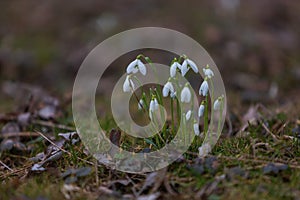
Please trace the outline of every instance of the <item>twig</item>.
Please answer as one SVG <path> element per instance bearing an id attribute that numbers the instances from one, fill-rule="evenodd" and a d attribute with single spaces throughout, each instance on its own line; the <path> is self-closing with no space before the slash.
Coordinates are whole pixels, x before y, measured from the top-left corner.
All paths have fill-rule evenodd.
<path id="1" fill-rule="evenodd" d="M 271 135 L 271 136 L 275 142 L 278 142 L 278 140 L 276 136 L 270 131 L 266 125 L 262 122 L 261 124 L 264 129 L 266 130 L 269 135 Z"/>
<path id="2" fill-rule="evenodd" d="M 0 160 L 0 164 L 1 164 L 10 171 L 14 171 L 12 169 Z"/>
<path id="3" fill-rule="evenodd" d="M 75 131 L 75 128 L 68 126 L 67 126 L 60 124 L 53 124 L 55 123 L 39 120 L 32 120 L 32 123 L 35 124 L 49 127 L 62 129 L 70 131 Z"/>
<path id="4" fill-rule="evenodd" d="M 63 149 L 57 145 L 42 133 L 36 130 L 35 131 L 39 134 L 45 139 L 53 145 L 63 152 L 69 154 L 67 155 L 72 156 L 72 154 L 68 151 L 64 149 Z M 84 162 L 93 166 L 96 164 L 90 161 L 88 161 L 79 157 L 76 159 L 78 159 Z M 99 166 L 101 165 L 96 165 Z"/>
<path id="5" fill-rule="evenodd" d="M 35 132 L 12 132 L 8 133 L 4 133 L 0 135 L 0 138 L 4 138 L 17 137 L 35 137 L 39 136 L 39 134 Z"/>

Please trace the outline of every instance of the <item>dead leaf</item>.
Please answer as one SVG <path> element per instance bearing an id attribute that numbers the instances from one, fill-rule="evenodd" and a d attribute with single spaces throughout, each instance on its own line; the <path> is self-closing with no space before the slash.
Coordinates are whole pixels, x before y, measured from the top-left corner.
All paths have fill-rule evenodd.
<path id="1" fill-rule="evenodd" d="M 41 164 L 34 164 L 31 169 L 31 171 L 45 171 L 46 169 L 44 167 L 43 168 Z"/>
<path id="2" fill-rule="evenodd" d="M 20 128 L 18 124 L 14 122 L 8 122 L 8 123 L 4 125 L 1 131 L 2 135 L 4 133 L 16 133 L 20 132 Z"/>
<path id="3" fill-rule="evenodd" d="M 41 118 L 46 120 L 50 119 L 54 119 L 56 114 L 56 107 L 52 105 L 48 105 L 44 107 L 38 111 L 39 118 L 40 116 Z"/>
<path id="4" fill-rule="evenodd" d="M 151 173 L 147 175 L 147 177 L 144 183 L 144 184 L 141 189 L 138 193 L 138 195 L 142 194 L 145 190 L 151 187 L 152 187 L 150 193 L 153 193 L 157 191 L 160 186 L 161 186 L 163 182 L 167 171 L 167 167 L 162 169 Z"/>

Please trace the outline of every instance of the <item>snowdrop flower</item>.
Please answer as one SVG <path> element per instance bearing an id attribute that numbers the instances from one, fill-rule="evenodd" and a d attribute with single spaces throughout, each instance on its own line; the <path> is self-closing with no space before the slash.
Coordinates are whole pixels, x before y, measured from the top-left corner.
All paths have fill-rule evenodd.
<path id="1" fill-rule="evenodd" d="M 128 66 L 126 70 L 127 74 L 133 73 L 137 73 L 139 71 L 142 73 L 140 74 L 146 75 L 146 65 L 145 67 L 144 63 L 142 63 L 140 59 L 135 59 L 135 60 L 131 62 Z"/>
<path id="2" fill-rule="evenodd" d="M 183 63 L 182 62 L 181 70 L 182 76 L 186 76 L 185 75 L 189 70 L 191 67 L 192 69 L 195 73 L 198 73 L 198 68 L 196 64 L 191 60 L 189 59 L 185 59 Z"/>
<path id="3" fill-rule="evenodd" d="M 162 92 L 164 97 L 167 97 L 169 94 L 170 92 L 170 96 L 175 92 L 174 89 L 174 88 L 171 82 L 169 81 L 164 85 L 163 90 Z"/>
<path id="4" fill-rule="evenodd" d="M 209 153 L 211 152 L 211 145 L 207 143 L 204 144 L 200 147 L 198 148 L 199 154 L 200 157 L 204 157 L 205 156 Z"/>
<path id="5" fill-rule="evenodd" d="M 221 96 L 216 100 L 215 101 L 213 107 L 215 111 L 219 110 L 220 109 L 223 98 L 223 95 Z"/>
<path id="6" fill-rule="evenodd" d="M 199 89 L 199 94 L 203 96 L 207 96 L 209 89 L 208 83 L 206 77 L 205 79 L 202 83 Z"/>
<path id="7" fill-rule="evenodd" d="M 152 121 L 152 116 L 155 111 L 158 110 L 159 106 L 159 105 L 156 98 L 155 98 L 150 101 L 149 112 L 149 116 Z"/>
<path id="8" fill-rule="evenodd" d="M 177 68 L 181 70 L 181 65 L 176 61 L 171 65 L 170 70 L 170 75 L 171 77 L 175 77 Z"/>
<path id="9" fill-rule="evenodd" d="M 199 136 L 200 132 L 198 123 L 196 121 L 193 125 L 193 127 L 195 135 Z"/>
<path id="10" fill-rule="evenodd" d="M 132 88 L 133 91 L 135 87 L 135 86 L 133 82 L 130 78 L 130 75 L 127 75 L 125 81 L 123 85 L 123 91 L 126 92 L 130 92 Z"/>
<path id="11" fill-rule="evenodd" d="M 198 110 L 198 114 L 199 118 L 203 116 L 204 114 L 205 109 L 204 102 L 202 102 Z"/>
<path id="12" fill-rule="evenodd" d="M 205 75 L 206 76 L 209 78 L 212 78 L 214 75 L 213 71 L 209 68 L 209 65 L 207 65 L 206 68 L 203 68 L 203 72 Z"/>
<path id="13" fill-rule="evenodd" d="M 181 92 L 181 102 L 189 103 L 191 100 L 191 93 L 189 87 L 186 85 Z"/>
<path id="14" fill-rule="evenodd" d="M 186 117 L 186 121 L 188 121 L 190 118 L 192 113 L 190 109 L 186 114 L 185 117 Z"/>
<path id="15" fill-rule="evenodd" d="M 142 99 L 140 99 L 138 103 L 138 110 L 142 110 L 145 105 L 144 100 Z"/>

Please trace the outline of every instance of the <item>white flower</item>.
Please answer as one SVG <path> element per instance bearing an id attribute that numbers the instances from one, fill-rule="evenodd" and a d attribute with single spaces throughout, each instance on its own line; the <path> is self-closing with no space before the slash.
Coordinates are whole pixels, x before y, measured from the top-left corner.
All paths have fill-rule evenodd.
<path id="1" fill-rule="evenodd" d="M 145 105 L 144 100 L 142 99 L 140 99 L 138 103 L 138 110 L 142 110 Z"/>
<path id="2" fill-rule="evenodd" d="M 182 76 L 186 76 L 185 75 L 189 70 L 191 67 L 192 69 L 195 73 L 198 73 L 198 68 L 196 64 L 191 60 L 189 59 L 185 59 L 183 63 L 182 64 L 181 70 Z"/>
<path id="3" fill-rule="evenodd" d="M 190 59 L 186 59 L 188 64 L 196 74 L 197 73 L 199 72 L 198 69 L 197 65 L 191 60 Z"/>
<path id="4" fill-rule="evenodd" d="M 200 132 L 198 123 L 195 122 L 193 125 L 195 135 L 199 136 Z"/>
<path id="5" fill-rule="evenodd" d="M 156 98 L 155 98 L 150 101 L 149 112 L 149 116 L 152 121 L 152 116 L 155 111 L 158 110 L 159 106 L 159 105 Z"/>
<path id="6" fill-rule="evenodd" d="M 186 114 L 185 117 L 186 117 L 186 121 L 188 121 L 190 118 L 192 113 L 190 109 Z"/>
<path id="7" fill-rule="evenodd" d="M 128 66 L 126 70 L 127 74 L 133 73 L 137 73 L 139 71 L 142 73 L 140 74 L 146 75 L 146 65 L 145 67 L 144 63 L 142 63 L 140 59 L 135 59 L 135 60 L 131 62 Z"/>
<path id="8" fill-rule="evenodd" d="M 170 76 L 173 77 L 176 75 L 176 70 L 178 69 L 176 68 L 181 69 L 181 66 L 177 61 L 173 63 L 170 68 Z"/>
<path id="9" fill-rule="evenodd" d="M 162 93 L 163 91 L 163 96 L 166 97 L 169 95 L 170 92 L 170 96 L 175 92 L 174 89 L 174 88 L 171 82 L 168 81 L 164 86 L 163 89 Z"/>
<path id="10" fill-rule="evenodd" d="M 222 95 L 221 97 L 220 97 L 216 100 L 215 101 L 213 107 L 215 111 L 220 109 L 223 97 Z"/>
<path id="11" fill-rule="evenodd" d="M 200 147 L 198 149 L 199 153 L 199 157 L 203 157 L 207 155 L 207 154 L 211 152 L 211 148 L 210 144 L 206 143 L 204 144 Z"/>
<path id="12" fill-rule="evenodd" d="M 189 103 L 191 100 L 191 93 L 188 87 L 189 86 L 185 86 L 181 92 L 181 102 Z"/>
<path id="13" fill-rule="evenodd" d="M 208 63 L 204 69 L 203 67 L 203 72 L 206 77 L 211 78 L 214 76 L 214 72 L 210 69 Z"/>
<path id="14" fill-rule="evenodd" d="M 199 89 L 199 94 L 203 96 L 207 96 L 209 89 L 208 83 L 206 79 L 202 82 L 202 83 Z"/>
<path id="15" fill-rule="evenodd" d="M 198 111 L 198 116 L 201 117 L 204 115 L 205 107 L 203 104 L 201 104 Z"/>
<path id="16" fill-rule="evenodd" d="M 206 77 L 207 76 L 209 78 L 213 77 L 214 75 L 213 71 L 209 68 L 203 68 L 203 71 Z"/>
<path id="17" fill-rule="evenodd" d="M 131 80 L 129 75 L 127 75 L 123 85 L 123 91 L 126 92 L 130 92 L 132 88 L 133 91 L 135 87 L 135 86 L 132 80 Z"/>
<path id="18" fill-rule="evenodd" d="M 139 71 L 141 72 L 141 74 L 145 76 L 147 72 L 146 70 L 146 66 L 143 64 L 145 63 L 143 63 L 139 60 L 138 59 L 138 63 L 137 63 Z"/>
<path id="19" fill-rule="evenodd" d="M 186 76 L 185 75 L 188 71 L 188 64 L 186 60 L 184 60 L 184 62 L 182 64 L 181 70 L 182 76 Z"/>
<path id="20" fill-rule="evenodd" d="M 136 68 L 138 60 L 139 59 L 136 59 L 133 61 L 128 65 L 126 70 L 127 74 L 133 73 L 137 73 L 138 71 L 138 69 Z"/>

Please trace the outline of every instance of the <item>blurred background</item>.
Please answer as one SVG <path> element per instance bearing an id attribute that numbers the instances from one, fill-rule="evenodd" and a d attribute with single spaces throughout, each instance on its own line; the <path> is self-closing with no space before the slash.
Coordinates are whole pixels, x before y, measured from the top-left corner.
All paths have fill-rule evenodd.
<path id="1" fill-rule="evenodd" d="M 272 0 L 247 1 L 233 0 L 220 0 L 204 1 L 192 0 L 183 2 L 178 0 L 145 0 L 141 1 L 129 0 L 116 1 L 92 0 L 64 0 L 39 1 L 31 0 L 22 1 L 16 0 L 2 0 L 0 6 L 0 113 L 11 111 L 16 98 L 20 101 L 24 101 L 24 96 L 20 95 L 24 90 L 45 90 L 55 96 L 66 98 L 70 96 L 74 79 L 82 61 L 89 52 L 102 41 L 115 34 L 128 29 L 146 26 L 158 26 L 173 29 L 188 35 L 200 43 L 208 52 L 217 64 L 224 80 L 231 108 L 239 111 L 246 104 L 261 103 L 265 105 L 281 105 L 290 102 L 299 102 L 300 84 L 300 25 L 300 1 Z M 128 61 L 116 63 L 125 67 L 123 68 L 115 68 L 124 71 Z"/>

